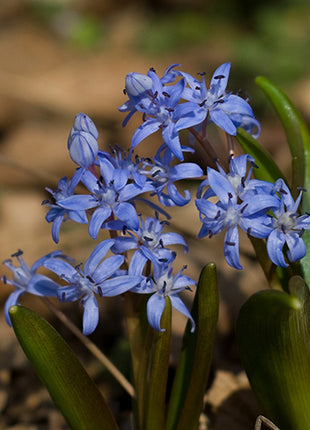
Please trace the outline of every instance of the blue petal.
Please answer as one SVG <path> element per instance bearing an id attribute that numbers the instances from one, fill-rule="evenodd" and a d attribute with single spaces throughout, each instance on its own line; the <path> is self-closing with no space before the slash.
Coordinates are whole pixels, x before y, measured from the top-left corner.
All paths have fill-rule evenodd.
<path id="1" fill-rule="evenodd" d="M 191 322 L 191 332 L 194 332 L 196 327 L 195 322 L 192 317 L 189 311 L 181 299 L 176 295 L 171 295 L 169 296 L 171 301 L 172 307 L 187 317 Z"/>
<path id="2" fill-rule="evenodd" d="M 170 175 L 169 173 L 170 178 L 173 182 L 181 179 L 192 178 L 198 178 L 202 176 L 203 175 L 203 171 L 197 164 L 193 163 L 182 163 L 172 167 L 170 170 Z"/>
<path id="3" fill-rule="evenodd" d="M 99 284 L 114 274 L 119 268 L 124 261 L 124 256 L 122 255 L 116 255 L 107 258 L 99 265 L 93 274 L 93 279 L 96 284 Z"/>
<path id="4" fill-rule="evenodd" d="M 142 275 L 143 270 L 145 265 L 147 261 L 147 259 L 143 253 L 142 254 L 141 250 L 137 250 L 133 255 L 130 262 L 128 272 L 131 275 Z"/>
<path id="5" fill-rule="evenodd" d="M 59 241 L 59 233 L 60 229 L 64 216 L 65 215 L 55 217 L 53 222 L 52 227 L 51 233 L 52 231 L 52 237 L 55 243 L 58 243 Z"/>
<path id="6" fill-rule="evenodd" d="M 102 204 L 102 206 L 96 209 L 93 214 L 90 220 L 88 228 L 89 234 L 93 239 L 96 239 L 99 231 L 102 225 L 110 215 L 111 215 L 112 211 L 110 207 L 106 205 L 104 207 Z"/>
<path id="7" fill-rule="evenodd" d="M 25 291 L 21 289 L 16 289 L 18 290 L 13 291 L 10 295 L 6 301 L 4 308 L 4 313 L 6 321 L 9 326 L 13 326 L 12 325 L 9 314 L 9 308 L 14 305 L 18 304 L 18 300 L 19 296 L 25 292 Z"/>
<path id="8" fill-rule="evenodd" d="M 56 258 L 52 258 L 45 261 L 43 265 L 48 269 L 52 271 L 57 274 L 60 278 L 64 279 L 68 282 L 70 283 L 71 281 L 78 273 L 70 264 L 65 261 Z"/>
<path id="9" fill-rule="evenodd" d="M 187 204 L 191 199 L 191 195 L 189 191 L 187 190 L 184 191 L 184 197 L 180 194 L 174 184 L 171 183 L 167 185 L 167 190 L 170 197 L 176 205 L 181 206 L 183 206 Z"/>
<path id="10" fill-rule="evenodd" d="M 209 114 L 211 119 L 217 126 L 221 128 L 226 132 L 231 135 L 236 135 L 236 127 L 227 114 L 220 109 L 216 108 L 209 111 Z"/>
<path id="11" fill-rule="evenodd" d="M 307 251 L 305 244 L 303 240 L 299 235 L 300 234 L 293 232 L 295 233 L 287 234 L 286 237 L 286 242 L 288 246 L 288 248 L 287 255 L 290 262 L 294 262 L 299 260 L 305 256 Z"/>
<path id="12" fill-rule="evenodd" d="M 176 244 L 180 244 L 184 246 L 184 249 L 186 253 L 188 251 L 188 247 L 185 240 L 184 239 L 180 234 L 171 232 L 169 233 L 165 233 L 160 236 L 162 242 L 164 246 L 172 245 Z"/>
<path id="13" fill-rule="evenodd" d="M 228 205 L 229 199 L 233 204 L 237 204 L 237 197 L 235 193 L 234 189 L 232 185 L 228 179 L 214 169 L 208 167 L 207 171 L 208 181 L 210 186 L 221 202 L 226 206 Z"/>
<path id="14" fill-rule="evenodd" d="M 147 303 L 147 315 L 149 323 L 153 328 L 159 331 L 165 331 L 165 329 L 161 329 L 160 324 L 161 319 L 165 306 L 165 298 L 160 295 L 155 293 L 149 299 Z"/>
<path id="15" fill-rule="evenodd" d="M 99 310 L 97 301 L 93 294 L 91 294 L 91 295 L 84 299 L 83 300 L 84 311 L 83 316 L 83 333 L 84 335 L 88 335 L 92 333 L 96 328 L 98 324 L 99 320 Z"/>
<path id="16" fill-rule="evenodd" d="M 221 109 L 222 109 L 227 113 L 238 113 L 244 115 L 253 116 L 253 112 L 251 107 L 250 106 L 245 100 L 240 97 L 236 95 L 229 95 L 226 99 L 225 97 L 225 102 L 221 105 Z"/>
<path id="17" fill-rule="evenodd" d="M 57 295 L 57 291 L 60 287 L 60 285 L 46 276 L 40 274 L 37 274 L 33 275 L 27 286 L 27 291 L 30 293 L 41 296 L 52 297 L 56 297 Z"/>
<path id="18" fill-rule="evenodd" d="M 228 229 L 225 236 L 224 249 L 224 255 L 226 260 L 229 265 L 235 268 L 240 270 L 243 268 L 240 262 L 239 255 L 239 237 L 238 228 L 239 227 L 236 226 L 229 228 Z"/>
<path id="19" fill-rule="evenodd" d="M 131 147 L 134 148 L 143 140 L 150 135 L 156 132 L 160 127 L 160 123 L 158 120 L 152 119 L 148 119 L 148 120 L 138 127 L 138 128 L 135 132 L 132 138 Z"/>
<path id="20" fill-rule="evenodd" d="M 114 208 L 114 214 L 122 221 L 127 225 L 135 230 L 139 229 L 139 219 L 137 215 L 136 211 L 133 205 L 129 203 L 125 202 L 122 202 L 117 204 Z"/>
<path id="21" fill-rule="evenodd" d="M 91 195 L 75 195 L 58 201 L 58 205 L 66 209 L 73 210 L 84 210 L 92 208 L 98 206 L 98 199 L 95 197 Z"/>
<path id="22" fill-rule="evenodd" d="M 277 230 L 273 230 L 275 231 L 272 231 L 267 240 L 267 250 L 269 257 L 273 263 L 280 267 L 284 268 L 288 266 L 284 258 L 283 251 L 282 251 L 285 241 L 285 236 L 283 232 Z"/>
<path id="23" fill-rule="evenodd" d="M 84 266 L 84 273 L 91 276 L 95 271 L 96 268 L 102 259 L 103 259 L 114 243 L 114 239 L 106 239 L 98 244 L 94 249 L 88 259 Z"/>
<path id="24" fill-rule="evenodd" d="M 123 276 L 117 276 L 112 278 L 105 281 L 100 285 L 102 296 L 106 297 L 110 297 L 122 294 L 123 293 L 138 285 L 141 282 L 142 278 L 141 276 L 121 275 Z"/>
<path id="25" fill-rule="evenodd" d="M 223 64 L 217 68 L 212 77 L 210 84 L 210 88 L 214 87 L 218 87 L 216 92 L 218 97 L 224 93 L 227 86 L 228 79 L 230 71 L 231 64 L 229 63 L 225 63 Z M 223 78 L 219 79 L 216 77 L 224 75 L 223 76 Z"/>
<path id="26" fill-rule="evenodd" d="M 176 129 L 175 124 L 171 121 L 163 128 L 162 132 L 162 136 L 164 141 L 169 148 L 178 159 L 182 161 L 184 159 L 181 146 L 180 140 L 178 135 L 178 131 Z"/>

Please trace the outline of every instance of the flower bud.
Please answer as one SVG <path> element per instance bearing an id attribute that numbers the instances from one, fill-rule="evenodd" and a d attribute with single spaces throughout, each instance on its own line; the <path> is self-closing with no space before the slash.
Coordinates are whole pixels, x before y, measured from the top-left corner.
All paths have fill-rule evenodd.
<path id="1" fill-rule="evenodd" d="M 90 133 L 95 139 L 98 139 L 99 134 L 97 129 L 93 121 L 84 113 L 78 113 L 80 114 L 76 115 L 73 127 L 74 131 L 82 131 Z"/>
<path id="2" fill-rule="evenodd" d="M 142 94 L 146 91 L 151 90 L 152 88 L 153 83 L 151 78 L 146 75 L 144 75 L 139 73 L 134 72 L 127 74 L 125 82 L 126 91 L 129 97 L 130 96 L 138 96 Z"/>
<path id="3" fill-rule="evenodd" d="M 85 131 L 74 131 L 73 127 L 68 139 L 68 146 L 71 159 L 77 164 L 82 167 L 87 167 L 91 165 L 95 162 L 98 152 L 98 145 L 97 141 L 94 136 L 90 133 Z"/>

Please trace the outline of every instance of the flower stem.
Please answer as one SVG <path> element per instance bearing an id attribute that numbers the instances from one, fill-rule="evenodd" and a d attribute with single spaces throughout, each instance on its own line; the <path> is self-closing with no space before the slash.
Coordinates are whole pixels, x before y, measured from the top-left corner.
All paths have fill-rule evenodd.
<path id="1" fill-rule="evenodd" d="M 71 320 L 66 317 L 48 298 L 42 297 L 41 299 L 48 308 L 56 315 L 59 320 L 63 322 L 66 326 L 81 342 L 107 369 L 114 377 L 127 392 L 131 397 L 135 398 L 135 391 L 133 387 L 130 383 L 124 376 L 96 345 L 88 338 L 82 334 L 82 332 L 73 324 Z"/>

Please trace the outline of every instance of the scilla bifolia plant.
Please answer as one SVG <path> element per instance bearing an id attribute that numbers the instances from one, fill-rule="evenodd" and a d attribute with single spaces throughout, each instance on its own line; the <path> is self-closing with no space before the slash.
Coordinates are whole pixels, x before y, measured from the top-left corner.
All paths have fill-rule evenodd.
<path id="1" fill-rule="evenodd" d="M 2 280 L 16 288 L 5 304 L 5 318 L 14 329 L 20 344 L 72 429 L 118 429 L 117 425 L 105 401 L 73 353 L 51 326 L 32 311 L 18 305 L 19 296 L 26 293 L 40 296 L 81 340 L 94 331 L 99 323 L 98 301 L 101 297 L 122 296 L 132 361 L 132 384 L 127 381 L 104 355 L 90 342 L 84 342 L 107 367 L 133 398 L 134 429 L 143 430 L 197 430 L 210 368 L 218 313 L 218 297 L 214 262 L 207 264 L 201 273 L 198 283 L 185 274 L 186 267 L 176 271 L 177 252 L 188 252 L 187 244 L 180 234 L 167 230 L 170 206 L 186 206 L 192 198 L 190 191 L 180 192 L 176 184 L 180 180 L 199 179 L 195 203 L 202 224 L 197 229 L 197 238 L 210 237 L 224 231 L 224 255 L 228 264 L 238 270 L 242 269 L 239 253 L 239 231 L 243 230 L 251 241 L 270 288 L 252 296 L 241 309 L 237 325 L 237 336 L 246 372 L 267 418 L 258 417 L 256 428 L 263 422 L 274 428 L 310 430 L 310 345 L 309 299 L 310 260 L 305 251 L 310 243 L 310 199 L 304 191 L 310 184 L 310 137 L 304 122 L 287 97 L 264 77 L 257 78 L 256 82 L 273 104 L 283 124 L 292 157 L 292 181 L 288 181 L 268 153 L 256 140 L 260 132 L 260 125 L 247 101 L 227 90 L 230 64 L 226 63 L 216 69 L 208 85 L 203 74 L 195 78 L 179 69 L 178 63 L 170 66 L 160 78 L 153 68 L 147 74 L 131 73 L 127 75 L 124 93 L 128 98 L 119 110 L 127 113 L 123 126 L 136 114 L 142 113 L 142 123 L 133 134 L 130 148 L 126 151 L 117 147 L 106 153 L 98 148 L 98 131 L 90 118 L 84 113 L 77 114 L 68 139 L 68 150 L 77 167 L 72 177 L 60 179 L 56 190 L 48 189 L 50 199 L 43 202 L 48 208 L 46 219 L 52 226 L 52 238 L 57 244 L 62 223 L 67 220 L 88 225 L 90 240 L 98 240 L 84 264 L 75 265 L 72 259 L 57 250 L 42 257 L 29 268 L 19 251 L 3 263 L 12 271 L 12 280 L 3 276 Z M 169 399 L 167 393 L 172 308 L 188 318 L 179 360 Z M 56 297 L 62 302 L 79 302 L 83 309 L 82 333 L 46 297 Z M 225 131 L 228 144 L 228 170 L 224 169 L 222 162 L 208 139 L 208 129 L 213 125 Z M 163 142 L 156 152 L 143 159 L 134 154 L 134 148 L 147 143 L 145 138 L 156 132 L 161 133 Z M 206 152 L 212 164 L 184 162 L 184 154 L 195 152 L 198 145 Z M 182 300 L 181 291 L 194 289 L 195 293 L 191 313 Z M 242 156 L 234 156 L 232 135 L 236 137 L 244 152 Z M 39 273 L 42 267 L 49 270 L 53 279 Z M 184 129 L 188 131 L 190 143 L 184 144 Z M 148 217 L 142 209 L 148 206 Z"/>

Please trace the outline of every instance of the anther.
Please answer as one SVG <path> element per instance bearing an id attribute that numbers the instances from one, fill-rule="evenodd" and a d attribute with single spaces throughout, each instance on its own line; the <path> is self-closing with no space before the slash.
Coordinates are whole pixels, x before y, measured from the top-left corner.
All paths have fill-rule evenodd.
<path id="1" fill-rule="evenodd" d="M 18 250 L 18 251 L 12 254 L 11 257 L 13 258 L 14 257 L 18 257 L 22 255 L 23 253 L 23 251 L 19 249 Z"/>
<path id="2" fill-rule="evenodd" d="M 229 246 L 234 246 L 237 244 L 235 242 L 225 241 L 225 244 Z"/>
<path id="3" fill-rule="evenodd" d="M 165 97 L 170 98 L 170 94 L 166 93 L 168 92 L 163 91 L 162 93 Z"/>
<path id="4" fill-rule="evenodd" d="M 246 203 L 241 209 L 240 211 L 241 213 L 242 214 L 247 206 L 248 206 L 248 203 Z"/>
<path id="5" fill-rule="evenodd" d="M 102 297 L 103 295 L 102 289 L 99 285 L 97 288 L 99 296 Z"/>
<path id="6" fill-rule="evenodd" d="M 214 216 L 214 220 L 217 220 L 220 216 L 221 212 L 219 209 L 215 217 Z"/>
<path id="7" fill-rule="evenodd" d="M 218 75 L 213 78 L 215 79 L 221 79 L 225 78 L 225 75 Z"/>

